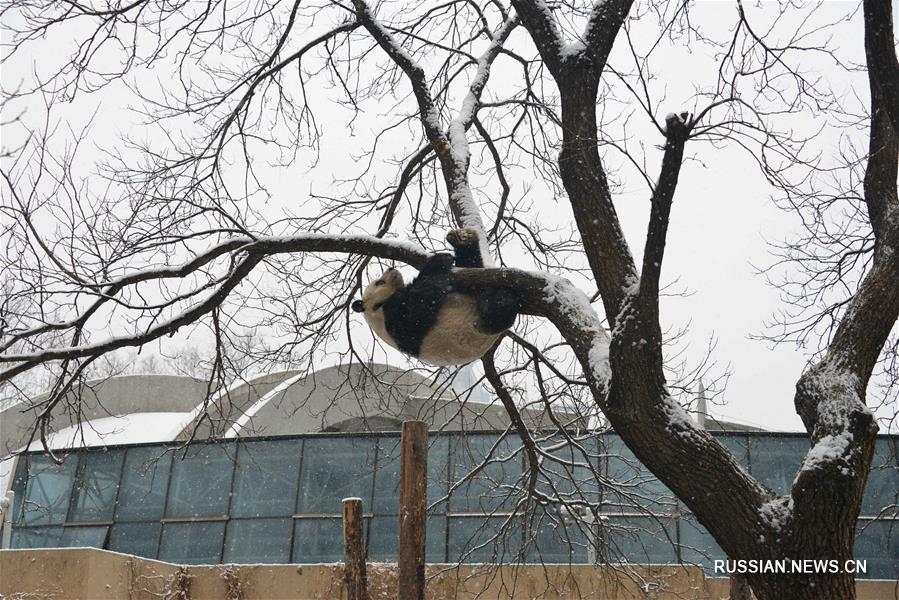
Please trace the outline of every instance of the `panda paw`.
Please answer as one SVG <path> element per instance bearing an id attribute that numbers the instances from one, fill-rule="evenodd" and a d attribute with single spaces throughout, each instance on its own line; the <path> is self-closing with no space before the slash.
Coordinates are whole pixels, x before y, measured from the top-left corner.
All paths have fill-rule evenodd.
<path id="1" fill-rule="evenodd" d="M 446 236 L 446 241 L 455 248 L 460 247 L 466 247 L 478 244 L 479 240 L 479 235 L 476 229 L 472 228 L 461 228 L 449 231 Z"/>

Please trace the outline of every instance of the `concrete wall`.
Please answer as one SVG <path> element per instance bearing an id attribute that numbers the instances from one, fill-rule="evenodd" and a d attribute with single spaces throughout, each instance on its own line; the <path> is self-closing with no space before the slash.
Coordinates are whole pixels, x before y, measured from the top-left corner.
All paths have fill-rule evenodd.
<path id="1" fill-rule="evenodd" d="M 15 550 L 0 551 L 0 598 L 7 600 L 45 599 L 74 600 L 339 600 L 345 598 L 341 565 L 250 565 L 180 566 L 101 550 L 72 548 L 66 549 Z M 719 600 L 728 596 L 729 588 L 727 579 L 705 579 L 699 567 L 673 566 L 638 566 L 626 571 L 609 567 L 575 566 L 510 566 L 497 568 L 475 565 L 429 565 L 427 598 L 433 600 L 468 599 L 555 599 L 598 598 L 608 600 Z M 371 600 L 392 600 L 397 597 L 395 564 L 369 564 L 369 586 Z M 895 581 L 859 581 L 858 600 L 884 600 L 899 598 Z"/>

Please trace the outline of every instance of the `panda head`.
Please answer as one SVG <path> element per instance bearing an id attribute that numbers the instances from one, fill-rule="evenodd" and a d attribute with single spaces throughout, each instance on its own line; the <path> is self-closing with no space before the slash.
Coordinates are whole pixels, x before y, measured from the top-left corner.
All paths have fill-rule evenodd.
<path id="1" fill-rule="evenodd" d="M 355 312 L 364 313 L 366 317 L 373 317 L 377 315 L 383 315 L 382 308 L 384 303 L 388 301 L 395 293 L 404 287 L 404 281 L 401 273 L 396 269 L 389 269 L 379 278 L 371 282 L 364 291 L 362 296 L 362 300 L 357 300 L 352 303 L 351 307 Z"/>

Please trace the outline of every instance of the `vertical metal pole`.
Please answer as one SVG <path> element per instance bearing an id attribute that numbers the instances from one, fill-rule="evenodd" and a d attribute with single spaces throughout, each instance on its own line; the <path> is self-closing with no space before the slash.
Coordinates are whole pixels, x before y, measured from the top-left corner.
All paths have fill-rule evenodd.
<path id="1" fill-rule="evenodd" d="M 425 556 L 426 534 L 427 478 L 428 424 L 421 421 L 408 421 L 403 423 L 400 489 L 400 512 L 398 564 L 399 562 L 399 592 L 398 597 L 404 600 L 423 600 L 425 589 Z"/>
<path id="2" fill-rule="evenodd" d="M 368 600 L 365 549 L 363 539 L 362 499 L 357 498 L 346 498 L 342 502 L 344 548 L 345 578 L 348 600 Z"/>
<path id="3" fill-rule="evenodd" d="M 0 528 L 2 528 L 2 539 L 0 539 L 0 549 L 9 549 L 11 546 L 12 524 L 12 514 L 15 496 L 15 492 L 11 490 L 6 493 L 5 497 L 0 498 L 0 519 L 2 519 L 2 523 L 0 523 Z"/>

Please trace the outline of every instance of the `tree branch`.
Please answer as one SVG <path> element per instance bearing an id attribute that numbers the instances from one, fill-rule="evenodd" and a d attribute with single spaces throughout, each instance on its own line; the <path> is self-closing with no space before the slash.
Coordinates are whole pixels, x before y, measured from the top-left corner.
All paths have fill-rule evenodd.
<path id="1" fill-rule="evenodd" d="M 504 407 L 523 445 L 527 457 L 529 470 L 528 481 L 528 496 L 533 496 L 536 489 L 537 480 L 540 472 L 540 463 L 537 447 L 511 395 L 504 385 L 500 376 L 496 369 L 494 359 L 496 345 L 481 359 L 486 379 L 494 390 Z"/>
<path id="2" fill-rule="evenodd" d="M 865 201 L 875 236 L 875 258 L 884 254 L 876 251 L 887 247 L 899 248 L 899 201 L 897 197 L 897 176 L 899 148 L 899 65 L 896 58 L 889 0 L 871 2 L 866 0 L 864 4 L 865 10 L 865 46 L 869 72 L 870 106 L 871 117 L 868 158 L 864 182 Z"/>
<path id="3" fill-rule="evenodd" d="M 561 96 L 562 118 L 562 147 L 558 161 L 563 184 L 568 195 L 587 258 L 602 298 L 607 319 L 613 328 L 622 308 L 627 287 L 637 279 L 636 268 L 618 219 L 598 150 L 596 111 L 599 80 L 605 61 L 631 2 L 626 1 L 608 16 L 618 15 L 610 22 L 605 15 L 595 27 L 591 53 L 587 55 L 583 51 L 561 53 L 561 36 L 544 4 L 526 0 L 513 0 L 514 5 L 555 80 Z M 600 35 L 609 38 L 600 41 Z"/>
<path id="4" fill-rule="evenodd" d="M 120 348 L 140 346 L 166 335 L 171 334 L 221 305 L 233 289 L 265 258 L 284 253 L 311 252 L 331 252 L 361 254 L 402 261 L 417 267 L 421 267 L 428 255 L 411 244 L 393 242 L 370 236 L 332 236 L 311 234 L 307 235 L 281 237 L 245 238 L 227 241 L 179 267 L 142 271 L 122 277 L 113 284 L 99 284 L 98 286 L 119 291 L 127 285 L 154 280 L 181 278 L 207 264 L 215 257 L 232 252 L 236 261 L 221 284 L 205 299 L 169 320 L 154 326 L 141 333 L 129 336 L 114 337 L 92 344 L 47 349 L 38 352 L 14 354 L 0 354 L 0 363 L 20 363 L 0 373 L 0 383 L 45 362 L 62 359 L 71 359 L 104 354 Z M 71 329 L 81 329 L 94 311 L 89 308 L 86 313 L 68 322 Z M 16 334 L 20 341 L 46 329 L 42 327 Z M 237 260 L 236 255 L 244 255 Z"/>
<path id="5" fill-rule="evenodd" d="M 560 30 L 550 10 L 544 2 L 532 0 L 513 0 L 512 4 L 519 15 L 533 40 L 542 59 L 549 69 L 552 75 L 557 78 L 561 75 L 562 57 L 561 50 L 565 43 Z"/>
<path id="6" fill-rule="evenodd" d="M 892 18 L 892 0 L 864 0 L 865 40 L 866 57 L 871 87 L 879 89 L 881 110 L 885 111 L 895 135 L 899 135 L 899 63 L 897 59 Z"/>
<path id="7" fill-rule="evenodd" d="M 442 129 L 440 116 L 430 92 L 423 68 L 406 52 L 385 27 L 376 20 L 365 0 L 353 0 L 358 18 L 379 45 L 406 75 L 410 82 L 418 104 L 419 114 L 426 136 L 437 152 L 448 194 L 450 207 L 458 226 L 476 229 L 480 234 L 481 252 L 486 264 L 490 263 L 486 232 L 468 180 L 468 169 L 470 158 L 466 133 L 475 119 L 483 90 L 489 77 L 491 65 L 500 52 L 505 41 L 518 24 L 518 16 L 508 14 L 498 29 L 489 36 L 490 42 L 487 49 L 475 62 L 477 68 L 458 114 L 450 123 L 446 132 Z"/>
<path id="8" fill-rule="evenodd" d="M 633 0 L 598 0 L 594 6 L 584 36 L 585 42 L 584 55 L 588 57 L 595 70 L 600 74 L 603 70 L 617 34 L 630 10 Z"/>
<path id="9" fill-rule="evenodd" d="M 502 191 L 500 199 L 498 203 L 497 214 L 493 225 L 488 234 L 488 240 L 496 239 L 500 225 L 501 225 L 510 193 L 511 188 L 506 177 L 501 157 L 491 136 L 479 119 L 475 116 L 474 124 L 479 134 L 484 141 L 493 160 L 496 174 Z"/>
<path id="10" fill-rule="evenodd" d="M 421 121 L 424 127 L 427 138 L 441 152 L 437 142 L 445 139 L 440 123 L 439 113 L 429 91 L 423 68 L 408 54 L 389 32 L 376 20 L 365 0 L 352 0 L 359 20 L 382 49 L 405 74 L 411 83 L 414 94 L 418 104 Z"/>
<path id="11" fill-rule="evenodd" d="M 794 509 L 794 529 L 797 536 L 807 535 L 817 527 L 822 514 L 827 514 L 836 530 L 844 537 L 853 535 L 873 454 L 877 423 L 865 403 L 868 382 L 880 354 L 899 316 L 899 201 L 897 197 L 897 165 L 899 161 L 899 142 L 894 120 L 899 113 L 890 114 L 896 106 L 899 81 L 892 30 L 890 2 L 865 0 L 865 49 L 868 60 L 871 95 L 871 117 L 869 151 L 864 183 L 864 195 L 875 240 L 873 264 L 846 308 L 825 355 L 797 381 L 794 405 L 812 441 L 812 446 L 794 481 L 791 492 Z M 839 537 L 831 536 L 820 544 L 843 543 Z M 833 551 L 825 544 L 820 551 Z"/>
<path id="12" fill-rule="evenodd" d="M 645 244 L 639 291 L 641 302 L 650 309 L 650 317 L 658 321 L 658 305 L 659 283 L 669 222 L 670 211 L 683 159 L 684 147 L 694 123 L 687 112 L 680 115 L 670 114 L 666 119 L 666 142 L 660 175 L 652 194 L 650 216 Z"/>

